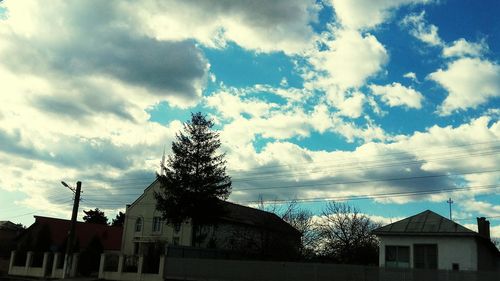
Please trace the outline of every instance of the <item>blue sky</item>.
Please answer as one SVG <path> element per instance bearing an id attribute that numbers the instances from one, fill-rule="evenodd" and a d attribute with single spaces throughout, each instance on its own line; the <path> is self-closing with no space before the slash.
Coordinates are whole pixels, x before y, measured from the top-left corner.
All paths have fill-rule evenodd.
<path id="1" fill-rule="evenodd" d="M 137 197 L 154 178 L 165 146 L 168 154 L 171 142 L 192 112 L 201 111 L 213 119 L 220 134 L 233 182 L 232 201 L 247 205 L 261 197 L 268 201 L 297 199 L 301 205 L 319 215 L 327 200 L 346 200 L 377 221 L 385 223 L 429 209 L 448 217 L 448 198 L 454 198 L 453 213 L 458 222 L 472 228 L 476 216 L 490 217 L 493 235 L 500 237 L 499 163 L 500 125 L 500 20 L 495 13 L 500 10 L 499 1 L 404 0 L 384 1 L 357 0 L 209 1 L 56 1 L 51 5 L 43 5 L 38 1 L 6 1 L 0 3 L 0 141 L 0 219 L 30 224 L 34 214 L 69 218 L 72 194 L 60 184 L 61 180 L 71 183 L 82 180 L 84 192 L 80 210 L 99 207 L 111 218 Z"/>

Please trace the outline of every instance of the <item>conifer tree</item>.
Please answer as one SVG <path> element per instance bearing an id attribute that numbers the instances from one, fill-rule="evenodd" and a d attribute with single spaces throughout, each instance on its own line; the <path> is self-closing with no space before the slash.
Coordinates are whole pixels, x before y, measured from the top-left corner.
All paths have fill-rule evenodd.
<path id="1" fill-rule="evenodd" d="M 95 210 L 93 210 L 83 211 L 85 215 L 83 218 L 83 221 L 89 223 L 106 224 L 108 223 L 108 219 L 105 215 L 104 212 L 99 210 L 99 208 L 95 208 Z"/>
<path id="2" fill-rule="evenodd" d="M 161 186 L 161 191 L 156 193 L 157 209 L 162 212 L 164 218 L 169 223 L 176 224 L 181 223 L 189 219 L 192 221 L 194 229 L 193 233 L 196 234 L 196 227 L 206 224 L 213 224 L 216 218 L 224 213 L 220 200 L 226 200 L 231 190 L 231 179 L 226 173 L 226 167 L 225 154 L 217 153 L 221 145 L 218 133 L 212 129 L 214 125 L 212 121 L 207 119 L 205 115 L 199 112 L 193 114 L 188 122 L 184 123 L 183 130 L 176 135 L 176 139 L 172 144 L 172 153 L 168 158 L 166 165 L 162 168 L 164 173 L 158 176 Z M 193 242 L 196 239 L 193 234 Z"/>

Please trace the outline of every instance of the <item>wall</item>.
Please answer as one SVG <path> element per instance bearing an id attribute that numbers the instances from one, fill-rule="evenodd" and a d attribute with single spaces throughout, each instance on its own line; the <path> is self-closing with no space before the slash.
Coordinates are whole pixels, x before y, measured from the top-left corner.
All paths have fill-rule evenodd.
<path id="1" fill-rule="evenodd" d="M 160 183 L 156 181 L 145 189 L 144 193 L 131 205 L 127 207 L 124 226 L 122 244 L 122 252 L 127 255 L 131 255 L 134 254 L 134 242 L 153 242 L 157 241 L 169 244 L 173 243 L 174 231 L 173 227 L 163 222 L 160 232 L 152 232 L 153 220 L 153 216 L 161 216 L 160 212 L 156 211 L 156 200 L 154 196 L 154 191 L 160 191 Z M 179 232 L 176 236 L 179 236 L 179 245 L 191 246 L 191 225 L 188 223 L 183 223 Z M 138 217 L 143 218 L 143 224 L 141 232 L 135 232 L 135 224 Z"/>
<path id="2" fill-rule="evenodd" d="M 478 245 L 477 249 L 478 261 L 478 270 L 495 270 L 500 272 L 500 256 L 495 246 L 488 240 L 479 236 L 476 240 Z"/>
<path id="3" fill-rule="evenodd" d="M 390 236 L 384 236 L 380 238 L 379 264 L 381 268 L 385 266 L 385 245 L 396 246 L 410 246 L 410 265 L 413 269 L 413 244 L 437 244 L 438 252 L 438 269 L 451 270 L 453 263 L 458 263 L 461 270 L 477 270 L 477 246 L 474 237 L 432 237 Z"/>
<path id="4" fill-rule="evenodd" d="M 346 281 L 423 281 L 427 280 L 438 281 L 500 281 L 500 272 L 447 271 L 441 270 L 390 269 L 356 265 L 305 263 L 257 261 L 227 260 L 194 259 L 182 258 L 166 258 L 166 259 L 164 277 L 168 280 L 188 280 L 251 281 L 255 280 L 264 281 L 276 281 L 283 280 L 292 281 L 296 280 L 321 281 L 339 280 Z"/>

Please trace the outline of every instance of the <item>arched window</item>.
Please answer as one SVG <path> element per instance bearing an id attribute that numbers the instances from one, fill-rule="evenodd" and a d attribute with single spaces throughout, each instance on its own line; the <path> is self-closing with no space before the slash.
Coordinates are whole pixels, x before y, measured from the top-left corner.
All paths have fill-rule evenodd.
<path id="1" fill-rule="evenodd" d="M 140 232 L 142 229 L 142 227 L 143 221 L 141 217 L 140 217 L 136 219 L 135 226 L 135 230 L 136 232 Z"/>

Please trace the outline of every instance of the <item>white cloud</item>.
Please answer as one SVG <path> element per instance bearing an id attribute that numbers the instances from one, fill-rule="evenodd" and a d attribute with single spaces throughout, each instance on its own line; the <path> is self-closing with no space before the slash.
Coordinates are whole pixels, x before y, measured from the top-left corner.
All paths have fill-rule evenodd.
<path id="1" fill-rule="evenodd" d="M 325 72 L 326 75 L 321 83 L 328 84 L 332 84 L 338 87 L 340 91 L 344 91 L 349 88 L 361 87 L 368 77 L 372 76 L 381 70 L 383 65 L 388 61 L 388 55 L 386 50 L 376 37 L 370 34 L 361 35 L 358 31 L 342 29 L 338 29 L 333 31 L 334 40 L 327 40 L 325 43 L 329 50 L 318 51 L 312 54 L 310 61 L 316 71 Z"/>
<path id="2" fill-rule="evenodd" d="M 455 41 L 449 46 L 443 47 L 443 56 L 446 57 L 465 57 L 463 56 L 479 57 L 483 54 L 489 49 L 484 40 L 477 43 L 473 43 L 469 42 L 462 38 Z"/>
<path id="3" fill-rule="evenodd" d="M 244 113 L 248 114 L 254 117 L 260 117 L 266 115 L 272 108 L 277 106 L 277 104 L 270 103 L 255 99 L 255 98 L 250 99 L 242 100 L 235 94 L 230 93 L 225 91 L 221 91 L 210 96 L 206 97 L 206 103 L 208 106 L 216 108 L 219 113 L 221 113 L 224 118 L 238 118 Z"/>
<path id="4" fill-rule="evenodd" d="M 194 42 L 183 41 L 167 42 L 143 36 L 125 16 L 119 17 L 123 7 L 114 2 L 91 1 L 79 2 L 54 1 L 49 5 L 40 5 L 38 1 L 3 1 L 9 13 L 0 26 L 0 79 L 2 83 L 0 118 L 0 168 L 3 172 L 0 189 L 24 193 L 26 198 L 18 202 L 18 206 L 29 206 L 32 210 L 60 214 L 69 210 L 60 204 L 59 183 L 62 179 L 70 181 L 77 179 L 84 180 L 85 188 L 98 187 L 112 187 L 108 180 L 149 175 L 153 179 L 164 144 L 169 143 L 181 127 L 180 122 L 173 120 L 166 126 L 150 121 L 148 110 L 163 101 L 185 106 L 199 100 L 208 72 L 208 63 Z"/>
<path id="5" fill-rule="evenodd" d="M 397 82 L 393 82 L 392 84 L 382 86 L 373 84 L 369 86 L 373 94 L 380 96 L 385 103 L 392 107 L 397 106 L 404 106 L 409 108 L 413 108 L 420 109 L 422 106 L 422 101 L 424 98 L 421 93 L 411 88 L 406 87 Z"/>
<path id="6" fill-rule="evenodd" d="M 234 42 L 244 48 L 265 52 L 282 51 L 289 53 L 299 53 L 310 47 L 315 34 L 309 24 L 316 21 L 320 6 L 312 0 L 291 0 L 268 1 L 262 0 L 249 2 L 243 1 L 183 1 L 173 0 L 163 1 L 149 0 L 135 3 L 127 3 L 130 16 L 137 17 L 137 22 L 143 31 L 150 36 L 163 40 L 184 40 L 192 38 L 209 47 L 224 47 L 228 41 Z"/>
<path id="7" fill-rule="evenodd" d="M 331 0 L 334 10 L 340 21 L 345 26 L 356 29 L 363 28 L 372 28 L 388 20 L 391 16 L 393 11 L 398 8 L 405 5 L 420 4 L 424 4 L 436 2 L 432 0 L 383 0 L 379 1 L 367 0 Z"/>
<path id="8" fill-rule="evenodd" d="M 363 106 L 365 102 L 365 95 L 359 92 L 355 92 L 351 96 L 346 98 L 338 103 L 338 107 L 340 111 L 339 114 L 352 118 L 356 118 L 360 117 L 363 111 Z"/>
<path id="9" fill-rule="evenodd" d="M 428 24 L 424 19 L 425 15 L 425 11 L 423 11 L 419 14 L 411 14 L 407 16 L 403 19 L 401 23 L 406 27 L 410 28 L 410 34 L 425 43 L 432 46 L 443 46 L 444 43 L 438 34 L 438 27 L 432 24 Z"/>
<path id="10" fill-rule="evenodd" d="M 438 110 L 441 115 L 448 115 L 460 109 L 475 108 L 493 98 L 500 96 L 500 66 L 493 62 L 476 58 L 462 58 L 448 63 L 446 70 L 440 69 L 432 73 L 428 77 L 432 80 L 438 83 L 448 91 L 448 95 Z"/>
<path id="11" fill-rule="evenodd" d="M 170 42 L 158 40 L 139 34 L 134 23 L 126 16 L 122 6 L 118 3 L 94 1 L 77 2 L 55 1 L 50 5 L 39 6 L 38 1 L 8 1 L 4 4 L 9 14 L 0 27 L 0 57 L 4 70 L 18 76 L 32 75 L 46 80 L 50 84 L 57 85 L 62 81 L 71 89 L 71 93 L 78 96 L 87 96 L 89 92 L 95 92 L 97 79 L 110 80 L 122 87 L 128 89 L 128 93 L 141 93 L 133 95 L 149 101 L 150 105 L 162 100 L 168 100 L 175 104 L 186 106 L 198 100 L 207 78 L 209 65 L 201 52 L 193 42 L 185 41 Z M 46 96 L 42 103 L 53 109 L 57 107 L 55 98 Z M 96 10 L 107 11 L 106 13 L 95 13 Z M 113 105 L 102 109 L 109 110 Z M 93 102 L 92 97 L 87 102 Z M 113 98 L 108 103 L 112 104 Z"/>
<path id="12" fill-rule="evenodd" d="M 487 202 L 475 200 L 472 200 L 467 202 L 467 204 L 462 204 L 462 208 L 466 211 L 471 212 L 469 211 L 473 211 L 487 217 L 496 217 L 500 216 L 500 206 Z"/>
<path id="13" fill-rule="evenodd" d="M 255 200 L 259 193 L 270 199 L 335 197 L 391 193 L 398 192 L 425 192 L 429 190 L 468 186 L 482 187 L 497 184 L 500 179 L 499 173 L 489 172 L 470 174 L 475 171 L 488 171 L 493 170 L 500 165 L 500 159 L 490 152 L 495 149 L 496 141 L 500 136 L 500 122 L 492 123 L 488 117 L 483 117 L 457 127 L 444 127 L 434 126 L 423 132 L 392 137 L 392 143 L 374 142 L 367 141 L 352 151 L 312 151 L 283 140 L 269 142 L 258 152 L 250 149 L 245 157 L 237 157 L 237 167 L 242 167 L 243 163 L 248 163 L 247 171 L 260 175 L 252 180 L 239 181 L 238 178 L 244 177 L 245 172 L 240 172 L 233 177 L 235 191 L 241 188 L 265 188 L 260 190 L 250 190 L 233 194 L 232 200 Z M 431 194 L 416 196 L 406 196 L 375 199 L 379 204 L 396 203 L 404 203 L 414 201 L 445 201 L 450 196 L 461 202 L 472 202 L 474 195 L 492 193 L 493 189 L 476 188 L 462 192 Z M 333 118 L 332 130 L 348 134 L 348 123 L 336 124 L 339 119 Z M 377 181 L 377 179 L 406 178 L 412 180 L 401 180 Z M 274 186 L 298 186 L 294 187 L 267 189 Z M 264 167 L 280 165 L 268 171 Z M 240 152 L 233 149 L 227 156 Z M 445 176 L 445 174 L 465 174 L 456 176 Z M 234 134 L 225 137 L 234 138 Z"/>
<path id="14" fill-rule="evenodd" d="M 417 82 L 418 84 L 418 79 L 416 75 L 417 74 L 413 72 L 410 72 L 406 73 L 402 76 L 405 78 L 412 79 L 410 80 Z"/>

